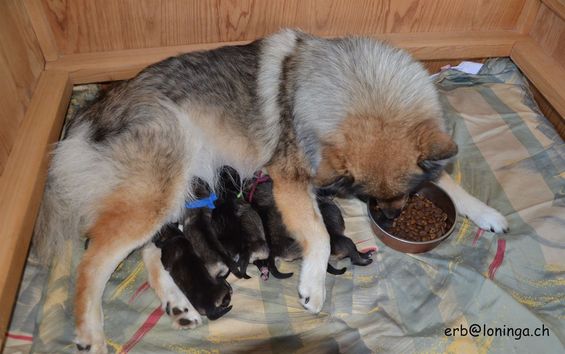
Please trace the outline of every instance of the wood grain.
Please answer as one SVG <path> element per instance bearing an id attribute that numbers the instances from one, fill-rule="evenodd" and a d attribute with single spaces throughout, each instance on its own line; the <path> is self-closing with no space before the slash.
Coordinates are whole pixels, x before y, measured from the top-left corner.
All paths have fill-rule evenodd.
<path id="1" fill-rule="evenodd" d="M 6 161 L 16 138 L 17 130 L 24 116 L 25 110 L 29 103 L 39 75 L 44 67 L 44 60 L 23 5 L 19 0 L 0 0 L 0 120 L 0 175 L 2 175 Z"/>
<path id="2" fill-rule="evenodd" d="M 565 69 L 565 20 L 560 17 L 544 4 L 542 4 L 535 22 L 530 34 L 533 39 L 537 42 L 544 52 L 551 56 L 555 60 Z"/>
<path id="3" fill-rule="evenodd" d="M 565 20 L 565 1 L 561 0 L 542 0 L 543 3 L 549 8 L 558 16 L 562 19 Z"/>
<path id="4" fill-rule="evenodd" d="M 41 74 L 36 88 L 22 123 L 18 130 L 17 138 L 6 165 L 5 171 L 0 180 L 0 242 L 2 246 L 0 250 L 0 295 L 0 348 L 6 332 L 27 254 L 35 219 L 41 199 L 46 176 L 50 146 L 59 137 L 72 89 L 67 73 L 46 71 Z"/>
<path id="5" fill-rule="evenodd" d="M 276 31 L 282 27 L 298 27 L 306 31 L 323 36 L 333 36 L 349 34 L 363 34 L 429 32 L 449 32 L 514 30 L 525 0 L 488 1 L 484 0 L 438 0 L 434 1 L 414 0 L 287 0 L 283 1 L 263 0 L 103 0 L 38 0 L 43 2 L 47 19 L 55 38 L 59 53 L 63 55 L 117 50 L 252 40 Z"/>
<path id="6" fill-rule="evenodd" d="M 228 42 L 204 44 L 198 44 L 158 48 L 138 49 L 97 53 L 78 54 L 63 56 L 56 61 L 47 63 L 46 68 L 50 70 L 57 70 L 68 71 L 74 84 L 121 80 L 131 78 L 148 65 L 174 55 L 187 52 L 212 49 L 225 45 L 236 45 L 248 43 L 244 40 L 238 42 Z M 387 41 L 412 53 L 414 57 L 420 60 L 446 60 L 508 56 L 515 42 L 525 37 L 516 32 L 502 32 L 448 33 L 422 33 L 388 34 L 377 35 L 374 37 Z"/>
<path id="7" fill-rule="evenodd" d="M 517 42 L 511 53 L 511 58 L 518 66 L 558 113 L 565 118 L 565 69 L 556 61 L 551 57 L 544 53 L 540 46 L 531 39 Z"/>
<path id="8" fill-rule="evenodd" d="M 45 10 L 41 1 L 31 0 L 24 0 L 25 8 L 29 17 L 43 55 L 45 60 L 51 61 L 58 59 L 58 51 L 56 42 L 47 18 L 45 14 Z"/>
<path id="9" fill-rule="evenodd" d="M 529 33 L 534 23 L 541 4 L 541 0 L 526 0 L 518 18 L 516 26 L 516 30 L 520 33 L 525 34 Z"/>
<path id="10" fill-rule="evenodd" d="M 565 117 L 561 116 L 545 98 L 534 85 L 530 81 L 530 88 L 532 92 L 535 101 L 543 114 L 552 124 L 555 128 L 562 139 L 565 139 Z"/>

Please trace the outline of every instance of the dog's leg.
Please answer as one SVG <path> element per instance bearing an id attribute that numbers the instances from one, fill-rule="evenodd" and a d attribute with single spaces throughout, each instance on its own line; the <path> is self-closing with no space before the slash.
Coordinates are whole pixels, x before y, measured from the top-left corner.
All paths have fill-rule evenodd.
<path id="1" fill-rule="evenodd" d="M 161 259 L 161 250 L 155 246 L 154 242 L 149 242 L 142 251 L 144 263 L 148 274 L 148 280 L 150 285 L 155 291 L 162 304 L 162 307 L 171 318 L 173 328 L 178 329 L 186 329 L 193 328 L 202 323 L 202 319 L 200 315 L 176 284 L 168 272 L 164 268 Z"/>
<path id="2" fill-rule="evenodd" d="M 101 353 L 107 353 L 103 329 L 102 296 L 106 283 L 117 266 L 130 252 L 146 243 L 157 232 L 163 221 L 171 210 L 176 190 L 173 183 L 168 184 L 166 188 L 150 183 L 135 183 L 130 180 L 128 184 L 122 188 L 117 188 L 113 193 L 102 200 L 97 218 L 87 232 L 90 238 L 90 243 L 88 248 L 85 252 L 78 268 L 74 308 L 76 327 L 76 341 L 77 348 L 80 352 Z"/>
<path id="3" fill-rule="evenodd" d="M 447 173 L 443 172 L 438 182 L 441 187 L 445 190 L 455 203 L 456 208 L 459 213 L 465 215 L 481 228 L 487 230 L 498 233 L 508 231 L 508 223 L 505 217 L 496 210 L 488 206 L 476 198 L 472 196 L 460 186 L 454 182 L 452 178 Z"/>
<path id="4" fill-rule="evenodd" d="M 307 181 L 299 181 L 286 179 L 283 174 L 270 171 L 273 182 L 273 192 L 276 204 L 281 213 L 284 222 L 290 232 L 300 245 L 303 252 L 303 259 L 298 292 L 302 306 L 314 313 L 320 313 L 325 300 L 325 285 L 326 269 L 330 254 L 330 243 L 329 236 L 321 218 L 315 198 L 310 186 Z"/>

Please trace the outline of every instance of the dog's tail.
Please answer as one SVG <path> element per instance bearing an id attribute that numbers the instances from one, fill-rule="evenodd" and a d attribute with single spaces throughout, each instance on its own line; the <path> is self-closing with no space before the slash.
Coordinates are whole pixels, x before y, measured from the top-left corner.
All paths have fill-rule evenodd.
<path id="1" fill-rule="evenodd" d="M 38 216 L 36 221 L 32 243 L 32 254 L 42 265 L 49 265 L 52 260 L 57 253 L 64 249 L 66 241 L 73 235 L 79 234 L 80 224 L 77 214 L 72 212 L 66 202 L 62 198 L 51 181 L 48 181 L 40 207 Z"/>
<path id="2" fill-rule="evenodd" d="M 58 143 L 52 156 L 46 185 L 35 226 L 32 242 L 32 253 L 42 265 L 50 264 L 55 255 L 61 252 L 64 248 L 67 240 L 79 240 L 94 215 L 96 204 L 100 197 L 108 193 L 113 186 L 113 178 L 114 172 L 111 165 L 104 161 L 99 152 L 91 145 L 85 137 L 87 132 L 85 127 L 75 132 L 73 136 Z"/>

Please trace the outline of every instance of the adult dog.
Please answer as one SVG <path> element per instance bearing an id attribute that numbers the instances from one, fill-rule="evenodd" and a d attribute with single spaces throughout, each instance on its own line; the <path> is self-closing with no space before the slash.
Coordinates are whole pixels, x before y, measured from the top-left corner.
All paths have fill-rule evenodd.
<path id="1" fill-rule="evenodd" d="M 317 207 L 313 187 L 332 183 L 345 178 L 356 191 L 376 197 L 387 215 L 394 216 L 403 205 L 407 195 L 423 181 L 439 178 L 445 162 L 457 153 L 457 146 L 445 132 L 442 112 L 435 89 L 426 71 L 405 52 L 368 38 L 322 39 L 295 30 L 284 30 L 244 46 L 223 47 L 212 51 L 185 54 L 167 59 L 145 69 L 134 78 L 118 85 L 74 118 L 68 126 L 67 136 L 55 149 L 35 236 L 37 247 L 45 256 L 57 249 L 63 240 L 86 233 L 91 240 L 78 269 L 75 300 L 76 341 L 79 351 L 106 352 L 101 301 L 105 284 L 116 267 L 131 251 L 146 244 L 164 224 L 179 219 L 186 200 L 191 198 L 191 180 L 196 176 L 214 186 L 218 167 L 231 165 L 244 177 L 265 166 L 274 182 L 274 197 L 285 223 L 304 251 L 298 293 L 302 307 L 317 314 L 324 304 L 326 267 L 330 253 L 329 238 Z M 171 281 L 153 248 L 145 257 L 152 284 L 164 304 L 184 309 L 174 320 L 182 319 L 182 328 L 196 326 L 201 320 L 199 314 Z M 481 227 L 499 232 L 507 228 L 505 217 L 464 192 L 445 176 L 439 179 L 455 199 L 460 212 L 467 215 Z"/>

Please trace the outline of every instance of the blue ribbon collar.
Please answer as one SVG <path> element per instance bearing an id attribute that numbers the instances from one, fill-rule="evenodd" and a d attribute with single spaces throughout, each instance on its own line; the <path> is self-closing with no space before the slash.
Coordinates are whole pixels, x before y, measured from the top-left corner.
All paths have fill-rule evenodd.
<path id="1" fill-rule="evenodd" d="M 185 207 L 188 209 L 192 209 L 205 208 L 214 209 L 215 207 L 214 203 L 218 198 L 216 194 L 215 193 L 211 193 L 209 197 L 192 201 L 188 202 L 185 203 Z"/>

